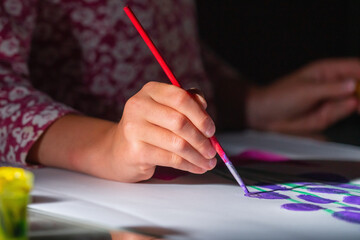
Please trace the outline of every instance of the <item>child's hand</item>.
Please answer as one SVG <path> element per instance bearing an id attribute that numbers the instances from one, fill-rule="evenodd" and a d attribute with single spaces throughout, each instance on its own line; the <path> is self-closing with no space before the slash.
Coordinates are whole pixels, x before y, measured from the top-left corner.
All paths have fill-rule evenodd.
<path id="1" fill-rule="evenodd" d="M 144 180 L 151 178 L 157 165 L 175 168 L 199 174 L 203 173 L 213 168 L 216 164 L 215 156 L 216 152 L 212 146 L 208 138 L 214 135 L 215 131 L 215 124 L 205 110 L 206 106 L 206 102 L 197 95 L 196 98 L 181 88 L 167 84 L 155 82 L 150 82 L 143 87 L 139 92 L 127 101 L 122 118 L 117 126 L 110 133 L 106 141 L 109 145 L 108 149 L 105 153 L 104 166 L 105 172 L 103 177 L 125 182 L 134 182 Z"/>
<path id="2" fill-rule="evenodd" d="M 138 93 L 128 100 L 125 106 L 122 118 L 119 123 L 115 123 L 100 119 L 85 116 L 69 114 L 59 119 L 51 125 L 32 147 L 27 157 L 27 162 L 38 163 L 48 166 L 64 168 L 108 179 L 125 182 L 135 182 L 151 178 L 157 165 L 170 167 L 200 174 L 212 169 L 216 164 L 215 151 L 208 138 L 214 135 L 215 131 L 214 123 L 205 110 L 206 102 L 200 95 L 193 92 L 188 92 L 178 87 L 162 83 L 152 82 L 147 84 Z"/>

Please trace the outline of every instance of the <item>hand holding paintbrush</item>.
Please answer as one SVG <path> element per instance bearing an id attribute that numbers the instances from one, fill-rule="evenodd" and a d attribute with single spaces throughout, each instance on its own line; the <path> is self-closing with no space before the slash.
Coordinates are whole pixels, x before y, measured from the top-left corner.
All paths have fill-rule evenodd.
<path id="1" fill-rule="evenodd" d="M 127 5 L 124 10 L 131 21 L 153 54 L 165 72 L 172 84 L 180 88 L 181 86 L 168 66 L 147 34 L 134 14 Z M 225 153 L 215 136 L 212 134 L 207 134 L 210 138 L 211 144 L 213 145 L 217 152 L 224 162 L 233 176 L 244 191 L 246 195 L 249 194 L 249 191 L 229 159 L 228 158 Z"/>

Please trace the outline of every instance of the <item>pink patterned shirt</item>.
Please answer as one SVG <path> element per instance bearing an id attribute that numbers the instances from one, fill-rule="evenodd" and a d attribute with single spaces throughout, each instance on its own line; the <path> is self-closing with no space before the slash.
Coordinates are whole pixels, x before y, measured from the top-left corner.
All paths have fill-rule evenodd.
<path id="1" fill-rule="evenodd" d="M 197 87 L 201 89 L 211 98 L 211 90 L 202 65 L 195 21 L 195 7 L 192 0 L 131 0 L 127 1 L 113 0 L 0 0 L 0 161 L 24 164 L 29 149 L 49 125 L 66 114 L 73 112 L 80 112 L 87 115 L 116 121 L 120 119 L 125 102 L 148 81 L 168 82 L 167 78 L 122 10 L 125 1 L 129 4 L 157 45 L 179 80 L 186 88 Z"/>

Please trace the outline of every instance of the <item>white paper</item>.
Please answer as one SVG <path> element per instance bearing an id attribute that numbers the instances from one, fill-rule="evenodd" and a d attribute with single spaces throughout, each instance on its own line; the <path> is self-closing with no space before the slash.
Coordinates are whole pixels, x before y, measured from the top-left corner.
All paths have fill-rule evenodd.
<path id="1" fill-rule="evenodd" d="M 211 173 L 203 175 L 188 175 L 169 181 L 154 179 L 144 183 L 129 184 L 109 181 L 85 175 L 63 170 L 47 168 L 34 170 L 36 177 L 35 189 L 43 194 L 50 193 L 66 200 L 62 201 L 30 205 L 31 208 L 111 228 L 145 229 L 150 227 L 154 230 L 164 233 L 163 237 L 170 239 L 346 239 L 358 239 L 360 235 L 360 224 L 352 223 L 334 218 L 326 209 L 332 211 L 337 210 L 340 205 L 332 204 L 316 204 L 323 206 L 325 210 L 302 212 L 285 210 L 280 206 L 293 201 L 303 201 L 296 196 L 302 193 L 290 191 L 275 191 L 291 197 L 292 201 L 286 199 L 268 200 L 245 197 L 241 189 L 233 181 Z M 328 160 L 344 161 L 344 165 L 357 161 L 360 157 L 360 148 L 337 144 L 329 144 L 278 135 L 248 132 L 243 135 L 232 135 L 220 137 L 222 143 L 226 150 L 232 154 L 248 149 L 254 149 L 270 151 L 284 154 L 289 157 Z M 315 193 L 320 197 L 333 199 L 340 202 L 345 195 Z M 359 179 L 355 179 L 357 169 L 339 169 L 343 171 L 350 171 L 352 183 L 360 183 Z M 254 165 L 254 169 L 269 171 L 283 171 L 282 167 L 271 169 L 260 165 Z M 259 179 L 274 176 L 258 174 Z M 360 191 L 351 191 L 352 195 L 360 196 Z M 307 170 L 301 164 L 298 171 Z M 308 192 L 305 188 L 296 190 Z M 250 176 L 254 173 L 244 172 Z M 256 188 L 249 187 L 252 192 Z M 354 207 L 358 205 L 349 204 Z"/>

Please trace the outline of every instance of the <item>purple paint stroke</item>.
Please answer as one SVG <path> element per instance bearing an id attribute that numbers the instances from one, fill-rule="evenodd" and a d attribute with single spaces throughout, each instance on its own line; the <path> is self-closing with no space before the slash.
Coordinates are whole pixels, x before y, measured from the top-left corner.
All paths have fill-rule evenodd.
<path id="1" fill-rule="evenodd" d="M 341 212 L 336 212 L 332 214 L 332 216 L 338 219 L 340 219 L 348 222 L 360 224 L 360 213 L 356 212 L 344 211 L 339 211 Z"/>
<path id="2" fill-rule="evenodd" d="M 333 184 L 333 186 L 344 188 L 358 190 L 360 190 L 360 186 L 358 186 L 350 184 Z"/>
<path id="3" fill-rule="evenodd" d="M 346 196 L 345 198 L 344 196 L 343 202 L 350 204 L 353 204 L 360 205 L 360 196 Z"/>
<path id="4" fill-rule="evenodd" d="M 253 193 L 247 194 L 248 197 L 262 199 L 289 199 L 290 197 L 285 195 L 273 192 L 256 192 L 258 193 Z"/>
<path id="5" fill-rule="evenodd" d="M 267 188 L 273 190 L 291 190 L 291 189 L 286 187 L 274 184 L 272 185 L 266 185 L 258 184 L 261 185 L 262 188 Z"/>
<path id="6" fill-rule="evenodd" d="M 317 181 L 326 182 L 342 183 L 346 183 L 350 181 L 349 180 L 343 176 L 337 174 L 320 172 L 312 172 L 314 173 L 310 173 L 300 174 L 299 177 L 306 178 Z"/>
<path id="7" fill-rule="evenodd" d="M 324 208 L 321 208 L 323 207 L 317 205 L 305 203 L 286 203 L 288 204 L 283 204 L 281 207 L 287 210 L 296 211 L 316 211 Z"/>
<path id="8" fill-rule="evenodd" d="M 307 188 L 307 190 L 311 192 L 322 193 L 337 194 L 341 194 L 348 193 L 348 191 L 343 190 L 334 188 L 322 187 L 316 187 L 312 188 Z"/>
<path id="9" fill-rule="evenodd" d="M 310 195 L 306 195 L 305 194 L 297 196 L 299 198 L 306 201 L 314 203 L 325 204 L 336 202 L 336 200 L 333 200 L 320 197 Z"/>
<path id="10" fill-rule="evenodd" d="M 348 207 L 344 206 L 346 207 L 340 207 L 340 208 L 350 211 L 360 211 L 360 208 L 352 207 Z"/>

